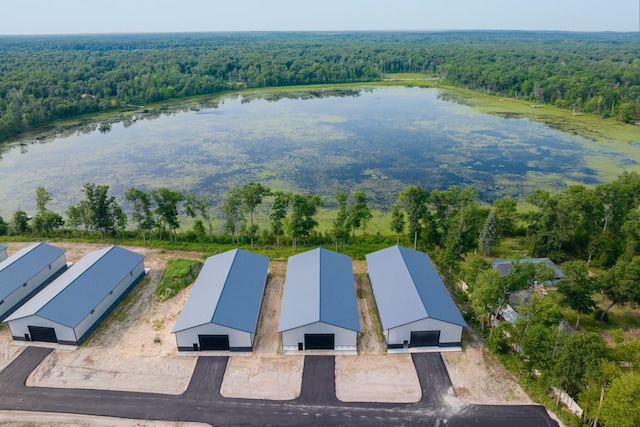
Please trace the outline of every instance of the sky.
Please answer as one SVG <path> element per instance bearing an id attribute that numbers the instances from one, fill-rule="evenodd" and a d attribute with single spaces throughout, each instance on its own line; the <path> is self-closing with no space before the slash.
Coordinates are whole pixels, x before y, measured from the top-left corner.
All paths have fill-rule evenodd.
<path id="1" fill-rule="evenodd" d="M 370 30 L 513 30 L 612 31 L 640 31 L 640 0 L 383 0 L 103 0 L 0 0 L 0 35 L 47 34 L 183 32 L 250 31 L 347 31 Z"/>

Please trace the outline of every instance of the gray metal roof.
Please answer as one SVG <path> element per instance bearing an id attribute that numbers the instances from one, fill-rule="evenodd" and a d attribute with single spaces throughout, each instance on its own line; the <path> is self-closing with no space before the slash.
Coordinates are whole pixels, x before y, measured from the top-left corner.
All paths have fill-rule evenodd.
<path id="1" fill-rule="evenodd" d="M 431 318 L 462 326 L 466 324 L 434 266 L 427 254 L 400 246 L 394 246 L 366 255 L 370 280 L 383 327 L 386 330 L 427 318 Z"/>
<path id="2" fill-rule="evenodd" d="M 2 300 L 37 274 L 65 253 L 66 251 L 43 242 L 22 249 L 0 263 L 0 300 Z"/>
<path id="3" fill-rule="evenodd" d="M 513 267 L 513 262 L 519 262 L 544 263 L 550 267 L 554 270 L 555 275 L 554 279 L 559 280 L 567 277 L 562 271 L 560 267 L 548 258 L 524 258 L 517 260 L 495 260 L 491 261 L 493 267 L 497 269 L 503 277 L 506 276 Z"/>
<path id="4" fill-rule="evenodd" d="M 1 243 L 0 244 L 0 251 L 6 250 L 7 248 L 7 246 Z"/>
<path id="5" fill-rule="evenodd" d="M 351 257 L 320 248 L 289 257 L 287 267 L 287 271 L 278 332 L 282 332 L 317 322 L 321 322 L 359 332 L 360 328 L 358 309 L 355 291 L 355 285 Z"/>
<path id="6" fill-rule="evenodd" d="M 238 249 L 216 255 L 208 258 L 196 280 L 190 294 L 174 327 L 172 333 L 209 323 L 213 323 L 235 329 L 251 333 L 255 333 L 267 278 L 269 257 Z"/>
<path id="7" fill-rule="evenodd" d="M 9 321 L 33 315 L 39 316 L 72 328 L 77 326 L 115 287 L 121 281 L 143 260 L 144 256 L 117 246 L 112 246 L 89 253 L 5 320 Z"/>

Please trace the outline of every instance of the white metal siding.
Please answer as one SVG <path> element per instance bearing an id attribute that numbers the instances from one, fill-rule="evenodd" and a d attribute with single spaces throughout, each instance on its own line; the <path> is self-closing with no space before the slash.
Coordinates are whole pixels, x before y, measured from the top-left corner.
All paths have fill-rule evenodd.
<path id="1" fill-rule="evenodd" d="M 8 323 L 12 336 L 16 337 L 23 338 L 25 334 L 30 334 L 28 326 L 48 327 L 56 329 L 55 330 L 58 341 L 76 342 L 76 338 L 73 329 L 40 317 L 36 315 L 34 315 L 10 321 Z"/>
<path id="2" fill-rule="evenodd" d="M 282 347 L 283 351 L 298 350 L 298 343 L 304 343 L 304 334 L 334 334 L 335 338 L 335 350 L 357 350 L 357 332 L 347 329 L 342 328 L 321 322 L 316 322 L 311 324 L 301 327 L 282 332 Z"/>
<path id="3" fill-rule="evenodd" d="M 133 269 L 132 274 L 128 274 L 118 285 L 114 287 L 112 293 L 105 298 L 94 308 L 93 313 L 89 313 L 75 328 L 77 338 L 82 337 L 109 308 L 127 289 L 144 271 L 144 266 L 142 261 Z"/>
<path id="4" fill-rule="evenodd" d="M 181 331 L 175 333 L 178 348 L 187 347 L 193 348 L 193 344 L 199 344 L 198 335 L 229 335 L 229 348 L 245 348 L 252 347 L 253 343 L 252 338 L 252 334 L 212 323 L 209 323 Z"/>
<path id="5" fill-rule="evenodd" d="M 410 323 L 396 328 L 392 328 L 385 332 L 388 345 L 402 345 L 405 340 L 410 342 L 411 331 L 431 331 L 440 330 L 440 343 L 457 343 L 461 342 L 462 330 L 461 326 L 431 318 L 427 318 L 422 320 Z"/>
<path id="6" fill-rule="evenodd" d="M 50 268 L 46 266 L 36 274 L 27 282 L 27 286 L 21 286 L 24 284 L 20 284 L 18 288 L 4 299 L 4 303 L 0 307 L 0 318 L 16 304 L 49 279 L 66 264 L 66 260 L 64 254 L 63 254 L 50 264 Z"/>

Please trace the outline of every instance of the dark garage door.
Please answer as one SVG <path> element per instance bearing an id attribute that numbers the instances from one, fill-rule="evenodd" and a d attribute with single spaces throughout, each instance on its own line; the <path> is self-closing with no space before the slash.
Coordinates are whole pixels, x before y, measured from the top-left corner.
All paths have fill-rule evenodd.
<path id="1" fill-rule="evenodd" d="M 334 334 L 305 334 L 305 350 L 334 350 L 335 346 L 335 338 Z"/>
<path id="2" fill-rule="evenodd" d="M 228 335 L 199 335 L 200 350 L 204 351 L 207 350 L 229 350 L 229 340 Z"/>
<path id="3" fill-rule="evenodd" d="M 438 346 L 439 342 L 440 331 L 412 331 L 411 336 L 410 347 L 415 347 Z"/>
<path id="4" fill-rule="evenodd" d="M 56 333 L 54 328 L 42 327 L 32 326 L 28 326 L 31 338 L 32 341 L 36 341 L 58 343 Z"/>

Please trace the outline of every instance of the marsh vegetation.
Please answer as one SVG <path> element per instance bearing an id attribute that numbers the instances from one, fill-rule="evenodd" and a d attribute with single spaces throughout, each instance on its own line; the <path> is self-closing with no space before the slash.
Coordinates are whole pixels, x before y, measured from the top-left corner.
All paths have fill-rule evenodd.
<path id="1" fill-rule="evenodd" d="M 211 193 L 218 204 L 228 189 L 250 182 L 261 182 L 275 190 L 319 194 L 334 208 L 333 198 L 337 190 L 366 192 L 373 209 L 389 211 L 404 187 L 415 184 L 434 189 L 443 189 L 453 185 L 474 186 L 486 202 L 508 195 L 518 198 L 540 188 L 560 190 L 570 183 L 593 184 L 613 179 L 624 170 L 640 170 L 640 153 L 632 144 L 601 144 L 578 134 L 562 132 L 530 119 L 520 112 L 518 118 L 504 118 L 499 115 L 482 114 L 458 93 L 439 89 L 397 86 L 385 87 L 370 86 L 335 89 L 253 92 L 165 107 L 122 115 L 73 128 L 66 134 L 18 140 L 0 158 L 0 215 L 7 217 L 17 209 L 32 211 L 34 189 L 44 185 L 54 198 L 49 208 L 59 212 L 78 202 L 83 184 L 90 182 L 108 184 L 120 200 L 126 189 L 133 187 L 149 190 L 164 187 L 182 192 Z"/>

